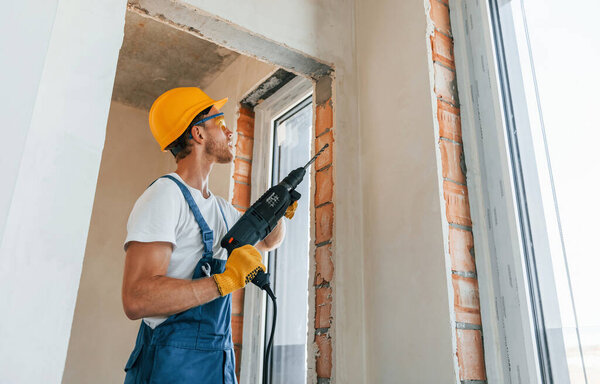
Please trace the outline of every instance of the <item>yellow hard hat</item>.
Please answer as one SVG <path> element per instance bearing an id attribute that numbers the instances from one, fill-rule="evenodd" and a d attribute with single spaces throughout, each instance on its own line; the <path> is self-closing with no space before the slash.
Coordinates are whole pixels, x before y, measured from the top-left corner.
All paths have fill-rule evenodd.
<path id="1" fill-rule="evenodd" d="M 160 146 L 161 150 L 165 152 L 165 148 L 183 134 L 186 129 L 197 115 L 205 109 L 211 106 L 219 109 L 229 100 L 226 98 L 216 101 L 212 99 L 200 89 L 195 87 L 179 87 L 167 91 L 158 97 L 154 102 L 149 113 L 149 124 L 153 135 Z"/>

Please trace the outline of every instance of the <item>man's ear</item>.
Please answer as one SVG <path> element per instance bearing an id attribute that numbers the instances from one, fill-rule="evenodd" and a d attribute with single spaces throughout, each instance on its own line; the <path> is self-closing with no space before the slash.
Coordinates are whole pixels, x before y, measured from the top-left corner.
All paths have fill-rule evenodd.
<path id="1" fill-rule="evenodd" d="M 202 144 L 203 140 L 203 133 L 204 135 L 203 128 L 200 126 L 195 126 L 191 128 L 191 133 L 194 140 L 199 143 Z"/>

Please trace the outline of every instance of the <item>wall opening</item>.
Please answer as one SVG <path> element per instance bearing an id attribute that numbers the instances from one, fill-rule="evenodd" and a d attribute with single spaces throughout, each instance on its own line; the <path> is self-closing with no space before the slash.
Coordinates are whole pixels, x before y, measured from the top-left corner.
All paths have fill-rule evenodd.
<path id="1" fill-rule="evenodd" d="M 228 126 L 235 128 L 239 102 L 244 96 L 276 71 L 277 67 L 240 54 L 129 10 L 126 14 L 125 34 L 119 57 L 107 127 L 106 139 L 102 157 L 80 284 L 63 379 L 64 383 L 122 382 L 124 376 L 123 367 L 134 344 L 139 321 L 128 321 L 123 312 L 120 293 L 124 260 L 123 243 L 126 233 L 126 222 L 134 202 L 154 179 L 175 170 L 175 163 L 170 153 L 161 153 L 148 127 L 148 111 L 155 98 L 163 92 L 176 86 L 198 86 L 213 98 L 230 97 L 230 101 L 223 109 Z M 210 191 L 230 200 L 232 165 L 215 165 L 210 178 Z"/>
<path id="2" fill-rule="evenodd" d="M 170 154 L 160 152 L 148 129 L 147 112 L 153 100 L 165 90 L 179 86 L 198 86 L 214 98 L 229 97 L 230 101 L 223 109 L 228 126 L 237 129 L 243 109 L 238 103 L 252 90 L 271 76 L 282 66 L 287 69 L 316 80 L 325 77 L 330 80 L 317 82 L 315 99 L 322 98 L 321 105 L 328 104 L 328 117 L 320 124 L 331 135 L 333 126 L 332 109 L 331 68 L 311 58 L 246 32 L 247 36 L 229 40 L 228 48 L 215 44 L 216 39 L 210 23 L 219 21 L 189 8 L 184 11 L 190 13 L 202 27 L 197 28 L 187 27 L 174 20 L 177 15 L 169 15 L 169 9 L 161 9 L 162 13 L 142 8 L 134 1 L 128 5 L 123 45 L 120 52 L 107 128 L 106 138 L 98 180 L 84 263 L 63 378 L 63 382 L 120 382 L 124 378 L 123 366 L 133 346 L 139 322 L 129 321 L 123 313 L 120 294 L 124 256 L 122 244 L 125 237 L 127 217 L 136 199 L 155 178 L 174 170 L 174 162 Z M 327 343 L 318 342 L 311 349 L 308 361 L 309 370 L 315 366 L 315 357 L 319 377 L 331 376 L 332 354 L 332 336 L 326 334 Z M 234 169 L 231 165 L 223 165 L 212 170 L 210 185 L 211 192 L 235 201 L 235 188 L 231 176 Z M 257 40 L 261 45 L 257 50 L 273 47 L 271 57 L 239 48 L 248 38 Z M 331 211 L 325 230 L 329 246 L 332 241 L 333 215 Z M 241 322 L 233 333 L 239 340 L 237 353 L 241 345 Z M 238 314 L 243 315 L 244 299 L 237 301 Z M 320 268 L 311 257 L 311 274 Z M 229 31 L 240 31 L 235 25 L 229 25 Z M 182 10 L 174 2 L 171 9 Z M 330 165 L 333 161 L 331 151 L 328 156 Z M 312 331 L 308 338 L 318 338 Z M 222 37 L 229 32 L 220 30 Z"/>

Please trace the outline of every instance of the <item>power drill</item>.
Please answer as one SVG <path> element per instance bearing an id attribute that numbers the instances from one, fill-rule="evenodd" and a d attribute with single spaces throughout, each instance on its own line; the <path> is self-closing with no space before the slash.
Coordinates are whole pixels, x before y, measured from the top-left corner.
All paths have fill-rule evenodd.
<path id="1" fill-rule="evenodd" d="M 301 194 L 294 189 L 299 185 L 306 173 L 307 169 L 316 159 L 329 145 L 325 144 L 311 160 L 303 167 L 298 168 L 292 171 L 278 184 L 269 189 L 253 204 L 226 234 L 221 241 L 221 246 L 226 249 L 229 255 L 234 249 L 248 244 L 253 245 L 265 238 L 275 227 L 290 205 L 301 198 Z M 264 290 L 269 284 L 269 275 L 261 271 L 253 278 L 252 282 L 260 288 Z"/>

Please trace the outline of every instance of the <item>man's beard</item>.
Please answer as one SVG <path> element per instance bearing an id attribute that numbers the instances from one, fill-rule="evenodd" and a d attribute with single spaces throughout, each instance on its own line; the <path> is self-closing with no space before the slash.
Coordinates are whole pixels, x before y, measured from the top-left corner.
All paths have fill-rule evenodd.
<path id="1" fill-rule="evenodd" d="M 233 160 L 233 155 L 229 149 L 229 147 L 226 142 L 224 143 L 217 143 L 213 138 L 207 137 L 206 144 L 206 152 L 207 154 L 215 156 L 217 162 L 222 164 L 229 163 Z"/>

